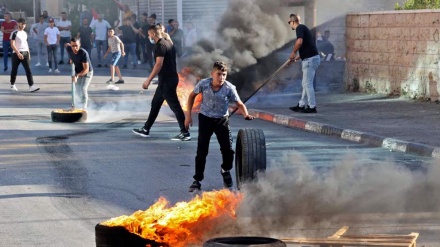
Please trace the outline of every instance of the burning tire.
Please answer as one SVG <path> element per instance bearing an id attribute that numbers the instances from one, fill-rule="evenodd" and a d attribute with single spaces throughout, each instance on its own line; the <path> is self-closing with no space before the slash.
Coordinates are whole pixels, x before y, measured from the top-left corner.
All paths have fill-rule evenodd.
<path id="1" fill-rule="evenodd" d="M 53 110 L 51 113 L 51 118 L 53 122 L 62 122 L 67 123 L 80 122 L 84 122 L 87 118 L 87 113 L 85 110 L 75 109 L 64 110 L 62 109 L 56 109 L 58 110 Z"/>
<path id="2" fill-rule="evenodd" d="M 162 247 L 166 245 L 156 243 L 155 241 L 145 239 L 135 234 L 128 232 L 124 227 L 120 226 L 111 227 L 98 224 L 95 227 L 95 237 L 96 247 L 143 247 L 147 246 L 156 247 Z"/>
<path id="3" fill-rule="evenodd" d="M 261 237 L 226 237 L 222 238 L 217 238 L 211 239 L 205 242 L 203 246 L 204 247 L 221 247 L 232 246 L 243 247 L 247 246 L 264 247 L 286 247 L 286 244 L 280 240 L 271 238 Z"/>
<path id="4" fill-rule="evenodd" d="M 252 129 L 240 129 L 238 133 L 236 145 L 236 156 L 235 161 L 236 177 L 237 187 L 239 188 L 241 184 L 246 181 L 250 181 L 255 179 L 257 172 L 266 170 L 266 150 L 265 137 L 263 131 L 260 129 Z"/>

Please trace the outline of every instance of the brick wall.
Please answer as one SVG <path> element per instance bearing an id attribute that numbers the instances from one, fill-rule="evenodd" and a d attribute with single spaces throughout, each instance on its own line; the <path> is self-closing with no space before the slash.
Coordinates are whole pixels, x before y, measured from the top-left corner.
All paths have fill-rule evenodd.
<path id="1" fill-rule="evenodd" d="M 434 74 L 434 80 L 438 80 L 438 74 L 440 55 L 440 10 L 421 10 L 419 11 L 393 11 L 349 14 L 346 18 L 346 69 L 344 79 L 346 89 L 353 91 L 380 93 L 394 95 L 401 95 L 416 99 L 429 98 L 429 81 L 428 76 L 430 72 Z"/>

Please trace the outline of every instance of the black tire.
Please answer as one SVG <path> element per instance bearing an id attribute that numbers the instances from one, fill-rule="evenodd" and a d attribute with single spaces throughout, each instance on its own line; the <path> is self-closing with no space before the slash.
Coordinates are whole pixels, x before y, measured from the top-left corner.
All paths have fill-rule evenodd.
<path id="1" fill-rule="evenodd" d="M 124 227 L 120 226 L 111 227 L 98 224 L 95 227 L 95 237 L 96 247 L 144 247 L 148 245 L 153 247 L 166 246 L 158 244 L 154 241 L 145 239 L 135 234 L 128 232 Z"/>
<path id="2" fill-rule="evenodd" d="M 225 237 L 221 238 L 217 238 L 211 239 L 205 242 L 203 246 L 204 247 L 223 247 L 230 246 L 243 247 L 247 246 L 258 247 L 286 247 L 286 244 L 280 240 L 271 238 L 261 237 Z"/>
<path id="3" fill-rule="evenodd" d="M 83 110 L 75 109 L 77 110 L 64 110 L 60 109 L 62 110 L 55 110 L 51 112 L 51 118 L 53 122 L 62 122 L 67 123 L 80 122 L 84 122 L 87 118 L 87 112 Z"/>
<path id="4" fill-rule="evenodd" d="M 236 145 L 236 154 L 235 161 L 236 177 L 237 187 L 240 188 L 240 186 L 243 182 L 255 180 L 257 172 L 264 172 L 266 169 L 266 146 L 264 132 L 260 129 L 255 129 L 247 128 L 245 129 L 240 129 L 238 133 Z"/>

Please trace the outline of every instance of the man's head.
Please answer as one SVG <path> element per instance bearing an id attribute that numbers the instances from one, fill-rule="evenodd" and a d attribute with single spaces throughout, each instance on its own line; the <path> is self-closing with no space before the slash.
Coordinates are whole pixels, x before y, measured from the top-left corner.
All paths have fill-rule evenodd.
<path id="1" fill-rule="evenodd" d="M 128 26 L 130 26 L 132 24 L 132 20 L 131 17 L 127 17 L 125 20 L 124 24 Z"/>
<path id="2" fill-rule="evenodd" d="M 88 26 L 88 19 L 87 18 L 83 18 L 82 22 L 83 26 Z"/>
<path id="3" fill-rule="evenodd" d="M 108 35 L 109 37 L 113 36 L 115 32 L 113 28 L 109 28 L 108 31 Z"/>
<path id="4" fill-rule="evenodd" d="M 17 21 L 18 25 L 18 29 L 21 31 L 25 29 L 26 24 L 26 20 L 23 18 L 19 18 Z"/>
<path id="5" fill-rule="evenodd" d="M 211 75 L 213 79 L 213 85 L 217 85 L 218 86 L 222 85 L 225 81 L 227 76 L 228 70 L 227 64 L 221 61 L 216 61 L 213 66 L 213 68 L 211 72 Z"/>
<path id="6" fill-rule="evenodd" d="M 45 16 L 41 15 L 39 17 L 39 22 L 42 23 L 44 22 L 44 17 Z"/>
<path id="7" fill-rule="evenodd" d="M 137 21 L 137 15 L 136 14 L 132 14 L 131 17 L 132 21 L 135 22 Z"/>
<path id="8" fill-rule="evenodd" d="M 325 30 L 323 37 L 324 40 L 328 41 L 330 36 L 330 31 L 329 30 Z"/>
<path id="9" fill-rule="evenodd" d="M 54 27 L 55 25 L 54 19 L 52 18 L 50 18 L 49 21 L 49 25 L 50 27 Z"/>
<path id="10" fill-rule="evenodd" d="M 102 18 L 102 14 L 97 14 L 98 21 L 102 21 L 103 17 Z"/>
<path id="11" fill-rule="evenodd" d="M 142 15 L 142 20 L 143 22 L 147 22 L 148 20 L 148 15 L 145 11 Z"/>
<path id="12" fill-rule="evenodd" d="M 293 30 L 297 29 L 296 28 L 300 23 L 300 16 L 296 14 L 291 14 L 289 18 L 288 23 L 292 29 Z"/>
<path id="13" fill-rule="evenodd" d="M 48 16 L 48 12 L 45 10 L 44 9 L 43 14 L 44 18 L 46 18 Z"/>
<path id="14" fill-rule="evenodd" d="M 169 19 L 168 22 L 169 25 L 172 26 L 173 26 L 173 24 L 175 20 L 173 19 Z"/>
<path id="15" fill-rule="evenodd" d="M 67 16 L 66 12 L 61 12 L 61 18 L 63 21 L 67 20 Z"/>
<path id="16" fill-rule="evenodd" d="M 80 48 L 80 39 L 76 38 L 77 37 L 72 37 L 70 41 L 70 45 L 74 54 L 77 54 Z"/>
<path id="17" fill-rule="evenodd" d="M 186 24 L 185 25 L 188 30 L 194 29 L 192 28 L 194 27 L 192 22 L 186 22 Z"/>
<path id="18" fill-rule="evenodd" d="M 162 31 L 161 26 L 157 25 L 151 25 L 148 29 L 148 33 L 149 39 L 154 40 L 155 44 L 161 37 L 162 39 Z"/>
<path id="19" fill-rule="evenodd" d="M 178 29 L 179 27 L 179 22 L 178 21 L 174 21 L 173 24 L 174 29 Z"/>
<path id="20" fill-rule="evenodd" d="M 4 17 L 5 21 L 9 22 L 11 19 L 11 14 L 9 12 L 5 12 L 7 13 L 4 13 Z"/>

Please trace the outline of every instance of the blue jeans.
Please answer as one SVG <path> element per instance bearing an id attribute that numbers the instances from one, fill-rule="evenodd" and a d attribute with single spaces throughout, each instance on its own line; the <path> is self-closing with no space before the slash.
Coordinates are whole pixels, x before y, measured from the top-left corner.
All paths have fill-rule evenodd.
<path id="1" fill-rule="evenodd" d="M 306 95 L 308 100 L 308 105 L 311 109 L 312 108 L 316 107 L 315 94 L 313 83 L 316 72 L 321 62 L 319 55 L 318 55 L 302 60 L 302 72 L 303 70 L 302 87 L 303 89 L 301 98 L 299 102 L 299 106 L 306 106 L 305 97 Z"/>
<path id="2" fill-rule="evenodd" d="M 95 40 L 97 51 L 98 64 L 99 64 L 103 63 L 100 61 L 102 61 L 101 56 L 101 52 L 104 52 L 104 54 L 107 50 L 107 40 Z"/>
<path id="3" fill-rule="evenodd" d="M 136 43 L 124 43 L 124 47 L 126 54 L 124 58 L 124 65 L 126 66 L 128 63 L 128 57 L 130 53 L 131 55 L 134 67 L 137 63 L 136 50 Z"/>
<path id="4" fill-rule="evenodd" d="M 68 37 L 60 37 L 60 57 L 61 55 L 60 61 L 63 61 L 64 59 L 65 44 L 68 43 L 70 43 L 70 39 L 72 38 Z"/>
<path id="5" fill-rule="evenodd" d="M 48 58 L 49 68 L 52 69 L 52 62 L 54 65 L 55 69 L 57 69 L 58 68 L 57 63 L 57 45 L 55 44 L 50 44 L 52 45 L 47 45 L 47 52 Z M 53 58 L 53 63 L 52 61 L 52 56 Z"/>
<path id="6" fill-rule="evenodd" d="M 2 43 L 3 47 L 3 51 L 4 55 L 3 53 L 4 67 L 6 71 L 8 67 L 8 56 L 11 45 L 10 47 L 10 41 L 5 41 L 4 39 Z"/>
<path id="7" fill-rule="evenodd" d="M 76 84 L 74 84 L 75 88 L 75 99 L 80 99 L 79 104 L 77 104 L 78 108 L 87 109 L 88 103 L 88 88 L 90 84 L 93 77 L 93 71 L 91 71 L 84 76 L 78 78 Z M 78 102 L 77 100 L 74 101 Z"/>

